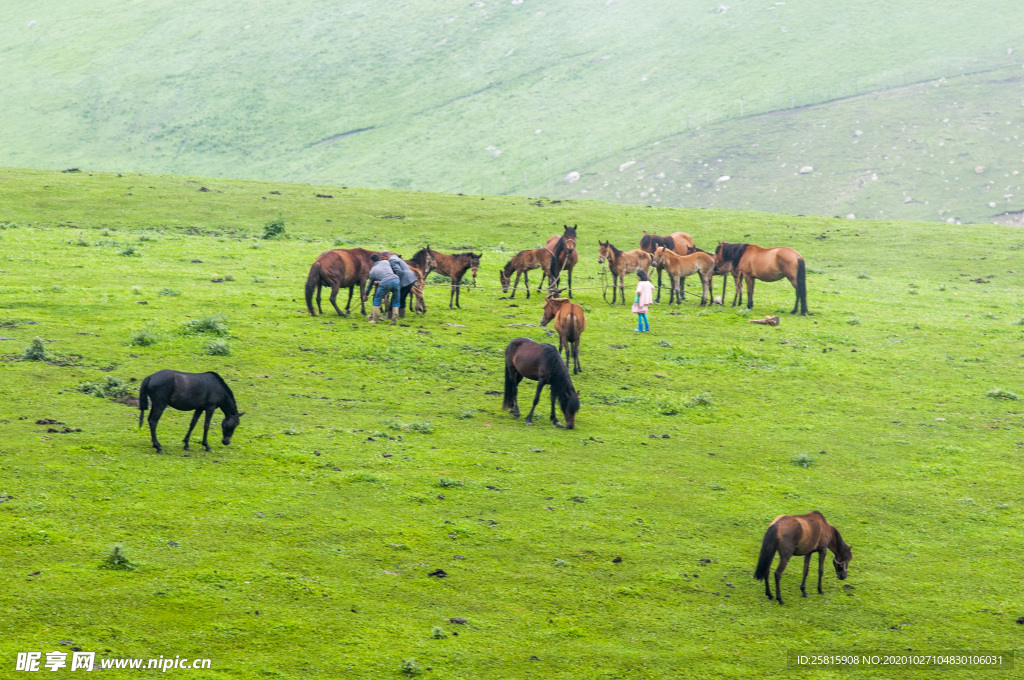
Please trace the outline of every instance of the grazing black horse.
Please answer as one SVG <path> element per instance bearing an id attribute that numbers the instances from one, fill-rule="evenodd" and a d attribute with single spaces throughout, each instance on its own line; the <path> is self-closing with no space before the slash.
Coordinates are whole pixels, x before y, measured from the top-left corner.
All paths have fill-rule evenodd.
<path id="1" fill-rule="evenodd" d="M 216 372 L 188 373 L 165 369 L 144 378 L 139 391 L 139 425 L 141 429 L 144 413 L 149 407 L 149 397 L 154 401 L 148 418 L 152 442 L 158 453 L 162 453 L 163 449 L 157 439 L 156 427 L 167 405 L 181 411 L 195 410 L 184 440 L 184 449 L 189 451 L 189 438 L 201 414 L 206 413 L 202 443 L 207 452 L 212 451 L 207 440 L 211 419 L 215 410 L 220 407 L 226 417 L 222 420 L 223 444 L 228 445 L 243 413 L 239 413 L 232 390 Z"/>
<path id="2" fill-rule="evenodd" d="M 514 418 L 518 418 L 520 413 L 517 401 L 519 383 L 524 377 L 536 380 L 538 385 L 534 401 L 525 422 L 529 425 L 533 425 L 532 418 L 544 385 L 550 385 L 551 401 L 551 421 L 557 427 L 563 427 L 555 416 L 555 402 L 557 397 L 566 422 L 565 428 L 574 429 L 576 413 L 580 410 L 579 393 L 574 388 L 571 377 L 558 349 L 550 344 L 541 344 L 524 337 L 519 337 L 510 342 L 505 351 L 505 375 L 503 409 L 510 410 Z"/>

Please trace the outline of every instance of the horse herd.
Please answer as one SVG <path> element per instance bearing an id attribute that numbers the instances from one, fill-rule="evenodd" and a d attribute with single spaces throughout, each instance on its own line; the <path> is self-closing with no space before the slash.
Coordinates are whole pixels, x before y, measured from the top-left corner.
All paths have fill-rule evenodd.
<path id="1" fill-rule="evenodd" d="M 581 403 L 567 366 L 572 365 L 573 375 L 582 371 L 579 359 L 580 338 L 587 325 L 583 308 L 572 302 L 572 271 L 578 262 L 577 227 L 565 225 L 563 234 L 550 237 L 544 247 L 519 251 L 500 271 L 501 290 L 513 299 L 522 276 L 528 300 L 530 296 L 529 271 L 540 269 L 539 293 L 548 279 L 548 288 L 540 326 L 552 323 L 559 336 L 559 348 L 523 337 L 513 339 L 505 349 L 503 408 L 519 418 L 518 386 L 525 377 L 538 382 L 534 400 L 525 422 L 530 425 L 544 386 L 550 386 L 550 419 L 555 426 L 572 429 Z M 763 248 L 757 245 L 719 242 L 713 255 L 696 247 L 691 236 L 683 231 L 661 236 L 643 233 L 639 248 L 623 252 L 608 241 L 599 241 L 598 263 L 606 264 L 612 276 L 612 304 L 626 302 L 625 276 L 655 267 L 659 276 L 656 302 L 660 300 L 663 271 L 669 277 L 669 305 L 685 300 L 685 277 L 697 274 L 702 284 L 701 307 L 709 303 L 714 275 L 723 275 L 723 300 L 729 273 L 733 276 L 735 291 L 732 305 L 743 304 L 743 283 L 746 287 L 748 309 L 753 307 L 754 280 L 775 281 L 786 278 L 796 290 L 796 303 L 791 313 L 807 314 L 805 262 L 800 253 L 789 247 Z M 241 416 L 229 387 L 217 373 L 193 374 L 164 370 L 145 378 L 140 389 L 140 428 L 151 398 L 154 404 L 149 416 L 152 443 L 159 453 L 163 450 L 156 437 L 156 426 L 166 407 L 195 411 L 183 443 L 185 449 L 201 414 L 206 413 L 202 445 L 209 451 L 207 438 L 212 415 L 218 407 L 224 412 L 223 443 L 228 445 Z M 839 533 L 817 510 L 804 516 L 778 516 L 765 533 L 755 577 L 765 581 L 767 598 L 774 599 L 767 577 L 776 551 L 781 558 L 775 573 L 775 600 L 783 604 L 779 587 L 782 573 L 792 555 L 805 556 L 801 593 L 806 597 L 806 583 L 812 553 L 819 553 L 818 592 L 822 593 L 821 584 L 825 556 L 830 549 L 838 579 L 845 579 L 852 552 Z M 366 285 L 374 251 L 359 248 L 324 251 L 312 264 L 304 287 L 308 314 L 322 314 L 321 293 L 323 286 L 331 288 L 330 301 L 340 317 L 349 315 L 355 287 L 359 287 L 362 314 L 370 291 Z M 471 252 L 444 254 L 425 246 L 406 261 L 419 278 L 412 295 L 401 303 L 419 313 L 427 311 L 422 291 L 425 279 L 433 270 L 451 279 L 449 309 L 460 308 L 460 288 L 467 272 L 476 280 L 481 255 Z M 347 286 L 349 297 L 344 312 L 337 305 L 338 292 Z M 565 288 L 559 288 L 564 273 L 569 297 L 557 297 Z M 556 418 L 556 400 L 566 421 L 564 425 Z"/>

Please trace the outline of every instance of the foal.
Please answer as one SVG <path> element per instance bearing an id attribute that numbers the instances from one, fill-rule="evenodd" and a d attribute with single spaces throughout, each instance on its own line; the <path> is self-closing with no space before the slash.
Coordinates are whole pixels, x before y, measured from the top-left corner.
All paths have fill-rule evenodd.
<path id="1" fill-rule="evenodd" d="M 669 305 L 675 300 L 678 305 L 682 299 L 682 291 L 680 281 L 690 274 L 698 273 L 702 283 L 702 295 L 701 306 L 707 305 L 709 300 L 715 268 L 714 258 L 708 253 L 696 250 L 688 255 L 680 255 L 660 245 L 653 253 L 653 264 L 658 267 L 659 273 L 663 269 L 668 272 L 670 280 L 670 292 Z"/>
<path id="2" fill-rule="evenodd" d="M 608 266 L 613 278 L 613 297 L 612 304 L 615 304 L 616 290 L 621 291 L 622 304 L 625 304 L 624 283 L 624 276 L 641 270 L 646 274 L 651 266 L 652 258 L 651 254 L 639 249 L 623 252 L 607 241 L 603 242 L 598 241 L 600 246 L 598 263 L 601 264 L 608 259 Z M 616 280 L 620 282 L 616 287 Z"/>
<path id="3" fill-rule="evenodd" d="M 511 284 L 512 272 L 516 274 L 515 282 L 513 286 L 512 294 L 508 299 L 513 299 L 521 277 L 524 278 L 527 300 L 530 296 L 530 288 L 528 280 L 528 272 L 539 267 L 542 271 L 542 280 L 546 274 L 554 289 L 554 282 L 558 277 L 551 272 L 555 262 L 553 253 L 545 248 L 522 250 L 507 263 L 499 274 L 503 293 L 507 293 Z"/>

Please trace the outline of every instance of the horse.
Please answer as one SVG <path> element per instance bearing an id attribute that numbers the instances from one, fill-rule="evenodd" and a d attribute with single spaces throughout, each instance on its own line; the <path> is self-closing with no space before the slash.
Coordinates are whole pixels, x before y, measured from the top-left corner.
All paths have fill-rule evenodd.
<path id="1" fill-rule="evenodd" d="M 773 599 L 768 576 L 774 556 L 777 550 L 780 558 L 775 574 L 776 599 L 780 605 L 784 604 L 781 594 L 780 585 L 781 576 L 791 556 L 804 556 L 805 560 L 801 590 L 803 597 L 807 597 L 806 584 L 812 552 L 817 552 L 819 564 L 818 575 L 818 593 L 823 595 L 822 580 L 826 555 L 829 549 L 834 553 L 833 562 L 837 578 L 844 581 L 847 577 L 849 563 L 852 558 L 851 548 L 842 538 L 838 530 L 827 522 L 818 510 L 807 514 L 795 516 L 781 515 L 775 518 L 764 535 L 754 578 L 765 582 L 767 599 Z"/>
<path id="2" fill-rule="evenodd" d="M 468 271 L 472 270 L 472 276 L 475 282 L 482 254 L 467 252 L 455 254 L 446 254 L 433 251 L 427 243 L 426 247 L 417 252 L 410 261 L 418 268 L 422 269 L 425 277 L 435 270 L 442 275 L 447 276 L 451 279 L 451 289 L 449 309 L 456 307 L 461 309 L 460 300 L 460 291 L 462 278 Z M 429 265 L 427 257 L 433 257 L 434 265 Z"/>
<path id="3" fill-rule="evenodd" d="M 675 300 L 676 304 L 680 304 L 682 297 L 680 279 L 691 274 L 698 273 L 702 283 L 702 295 L 701 306 L 707 306 L 711 289 L 715 266 L 713 257 L 708 253 L 694 249 L 694 253 L 687 255 L 679 255 L 660 245 L 653 254 L 653 264 L 660 269 L 664 269 L 668 271 L 671 286 L 669 304 Z"/>
<path id="4" fill-rule="evenodd" d="M 417 276 L 417 281 L 412 288 L 411 293 L 403 303 L 402 315 L 404 316 L 404 310 L 407 304 L 409 309 L 417 313 L 427 313 L 424 296 L 424 287 L 425 277 L 422 271 L 410 261 L 406 261 L 410 268 Z M 415 298 L 415 303 L 411 302 Z"/>
<path id="5" fill-rule="evenodd" d="M 312 299 L 315 290 L 318 311 L 322 315 L 321 296 L 321 286 L 329 286 L 331 290 L 330 301 L 340 316 L 348 316 L 354 288 L 357 284 L 360 290 L 361 312 L 365 315 L 365 307 L 364 288 L 372 263 L 369 258 L 375 252 L 359 248 L 330 250 L 320 254 L 311 267 L 305 287 L 305 296 L 308 313 L 313 316 L 317 315 L 313 308 Z M 336 303 L 338 292 L 341 287 L 349 287 L 349 296 L 344 314 Z"/>
<path id="6" fill-rule="evenodd" d="M 503 409 L 510 410 L 513 417 L 518 418 L 520 413 L 517 401 L 519 383 L 524 377 L 537 381 L 538 385 L 534 401 L 525 423 L 533 426 L 532 418 L 544 385 L 550 385 L 551 401 L 551 421 L 557 427 L 564 427 L 555 416 L 555 402 L 557 398 L 566 421 L 564 428 L 574 429 L 576 415 L 580 409 L 579 394 L 574 388 L 570 374 L 557 349 L 552 344 L 541 344 L 520 336 L 509 343 L 505 351 L 505 373 Z"/>
<path id="7" fill-rule="evenodd" d="M 715 252 L 716 265 L 728 262 L 736 280 L 736 295 L 733 302 L 734 307 L 741 294 L 741 281 L 747 281 L 747 309 L 753 308 L 753 294 L 755 279 L 771 282 L 787 278 L 796 290 L 796 303 L 790 314 L 795 314 L 799 308 L 801 315 L 807 315 L 806 286 L 806 271 L 804 259 L 796 250 L 786 247 L 763 248 L 752 244 L 739 244 L 719 242 Z"/>
<path id="8" fill-rule="evenodd" d="M 544 327 L 554 319 L 554 325 L 559 337 L 559 351 L 565 350 L 565 362 L 567 366 L 572 359 L 574 375 L 582 371 L 579 359 L 579 350 L 581 334 L 586 329 L 586 323 L 584 311 L 579 305 L 573 303 L 567 298 L 554 297 L 564 289 L 559 289 L 546 298 L 540 326 Z"/>
<path id="9" fill-rule="evenodd" d="M 521 276 L 524 277 L 527 300 L 530 296 L 530 288 L 528 280 L 528 272 L 539 267 L 542 271 L 542 281 L 545 274 L 550 281 L 556 281 L 557 277 L 552 270 L 554 266 L 554 255 L 546 248 L 523 250 L 516 254 L 504 267 L 499 273 L 500 280 L 503 293 L 507 293 L 511 282 L 512 273 L 515 272 L 516 278 L 511 295 L 508 299 L 513 299 Z"/>
<path id="10" fill-rule="evenodd" d="M 577 225 L 571 228 L 564 224 L 564 231 L 562 236 L 555 235 L 549 238 L 544 247 L 551 252 L 554 257 L 552 268 L 556 273 L 556 281 L 549 282 L 552 288 L 560 283 L 560 276 L 563 271 L 568 271 L 568 288 L 569 298 L 572 298 L 572 270 L 578 262 L 578 253 L 576 248 L 577 234 L 576 235 Z M 542 291 L 545 275 L 542 271 L 541 279 L 537 292 Z"/>
<path id="11" fill-rule="evenodd" d="M 684 232 L 675 232 L 667 236 L 657 236 L 644 231 L 640 243 L 640 248 L 646 252 L 653 254 L 658 247 L 664 247 L 680 255 L 692 254 L 690 250 L 695 245 L 691 236 Z M 662 283 L 662 266 L 657 267 L 658 278 L 656 302 L 660 302 L 660 295 Z"/>
<path id="12" fill-rule="evenodd" d="M 223 445 L 229 445 L 240 418 L 245 413 L 238 411 L 233 393 L 223 379 L 216 372 L 188 373 L 165 369 L 148 376 L 141 383 L 139 395 L 139 427 L 141 428 L 145 411 L 149 408 L 149 397 L 154 401 L 148 419 L 153 447 L 160 453 L 164 452 L 156 437 L 156 428 L 166 406 L 185 411 L 196 409 L 184 439 L 184 450 L 189 450 L 189 438 L 201 414 L 206 411 L 202 443 L 206 451 L 213 451 L 208 443 L 208 433 L 212 416 L 216 409 L 220 408 L 225 416 L 222 422 Z"/>
<path id="13" fill-rule="evenodd" d="M 637 249 L 626 252 L 621 251 L 609 242 L 599 242 L 600 249 L 598 261 L 599 265 L 608 259 L 608 266 L 613 278 L 613 297 L 612 304 L 615 304 L 616 294 L 616 279 L 619 280 L 619 289 L 622 299 L 622 304 L 625 304 L 624 281 L 625 275 L 634 273 L 641 270 L 646 273 L 651 265 L 652 257 L 650 253 Z"/>

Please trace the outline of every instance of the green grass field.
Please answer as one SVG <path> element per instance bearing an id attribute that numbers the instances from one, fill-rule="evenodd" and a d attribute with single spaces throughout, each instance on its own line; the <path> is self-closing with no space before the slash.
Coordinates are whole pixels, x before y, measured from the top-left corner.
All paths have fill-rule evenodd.
<path id="1" fill-rule="evenodd" d="M 971 3 L 918 0 L 720 3 L 691 0 L 597 0 L 379 3 L 366 0 L 256 0 L 246 3 L 157 0 L 8 0 L 0 35 L 0 136 L 0 165 L 187 174 L 433 191 L 582 197 L 641 204 L 940 221 L 990 222 L 996 214 L 1024 210 L 1018 179 L 1003 181 L 1023 169 L 1019 125 L 1022 37 L 1017 0 Z M 563 184 L 570 171 L 582 173 L 579 184 Z"/>
<path id="2" fill-rule="evenodd" d="M 1024 236 L 1009 227 L 842 220 L 724 211 L 675 210 L 511 197 L 441 195 L 134 174 L 68 173 L 6 169 L 0 172 L 0 541 L 5 546 L 0 591 L 0 675 L 12 677 L 17 652 L 80 649 L 105 657 L 210 657 L 211 670 L 178 672 L 196 678 L 424 678 L 931 677 L 935 670 L 873 669 L 810 672 L 787 667 L 787 652 L 1011 651 L 1020 647 L 1023 588 L 1015 570 L 1024 542 L 1020 363 Z M 650 334 L 634 334 L 634 316 L 603 301 L 596 240 L 633 248 L 642 231 L 687 231 L 706 249 L 720 239 L 796 247 L 807 259 L 810 317 L 790 317 L 794 291 L 787 283 L 757 284 L 754 309 L 654 306 Z M 497 270 L 519 248 L 535 247 L 566 223 L 579 225 L 581 259 L 575 280 L 588 320 L 576 383 L 583 405 L 574 431 L 553 429 L 543 411 L 532 429 L 499 409 L 504 347 L 515 336 L 554 341 L 538 324 L 542 298 L 501 300 Z M 321 251 L 337 246 L 391 247 L 408 255 L 427 241 L 441 251 L 472 249 L 485 253 L 476 287 L 463 292 L 463 310 L 448 311 L 446 287 L 427 288 L 428 313 L 397 327 L 304 312 L 302 288 L 309 265 Z M 80 385 L 116 379 L 130 384 L 161 368 L 222 373 L 246 413 L 230 447 L 220 445 L 218 413 L 212 452 L 179 450 L 189 414 L 168 410 L 158 430 L 167 453 L 155 454 L 132 406 L 80 392 Z M 823 596 L 799 597 L 800 560 L 793 560 L 783 580 L 786 607 L 768 601 L 752 575 L 763 531 L 776 515 L 821 510 L 854 548 L 849 580 L 839 583 L 827 565 Z M 226 337 L 186 333 L 184 323 L 220 315 Z M 115 544 L 136 568 L 101 569 Z M 261 239 L 266 221 L 284 218 L 286 238 Z M 35 336 L 43 340 L 50 362 L 23 359 Z M 783 316 L 778 329 L 746 323 L 767 314 Z M 977 670 L 944 670 L 944 678 L 976 678 Z M 208 354 L 216 339 L 227 342 L 229 355 Z"/>

